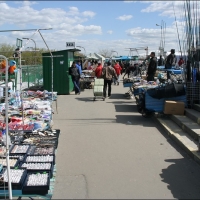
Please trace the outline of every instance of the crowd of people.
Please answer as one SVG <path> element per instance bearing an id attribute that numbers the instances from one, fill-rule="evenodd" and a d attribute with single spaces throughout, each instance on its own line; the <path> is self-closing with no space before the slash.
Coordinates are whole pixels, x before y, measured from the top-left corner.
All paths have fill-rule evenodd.
<path id="1" fill-rule="evenodd" d="M 86 70 L 90 70 L 94 72 L 96 78 L 103 78 L 104 80 L 104 88 L 103 95 L 105 99 L 106 97 L 106 92 L 108 87 L 108 97 L 112 96 L 111 95 L 111 86 L 112 84 L 117 85 L 119 85 L 120 81 L 120 75 L 123 75 L 123 80 L 126 76 L 129 78 L 131 72 L 134 76 L 141 75 L 141 70 L 142 66 L 145 66 L 146 75 L 147 81 L 154 81 L 155 74 L 157 69 L 157 66 L 165 65 L 166 70 L 167 69 L 171 69 L 173 65 L 178 64 L 180 67 L 184 62 L 182 56 L 177 64 L 177 59 L 175 54 L 175 50 L 171 48 L 171 53 L 167 56 L 165 60 L 164 60 L 161 55 L 159 59 L 155 56 L 155 52 L 151 52 L 149 56 L 147 58 L 142 64 L 136 63 L 132 63 L 128 61 L 108 61 L 104 63 L 100 61 L 92 60 L 88 61 L 87 66 L 83 69 Z M 81 91 L 80 88 L 80 79 L 82 72 L 83 67 L 81 65 L 81 61 L 75 62 L 75 60 L 69 70 L 69 75 L 71 75 L 74 86 L 75 94 L 79 95 Z M 171 78 L 170 77 L 170 71 L 167 71 L 167 79 Z M 147 61 L 149 62 L 144 62 Z"/>

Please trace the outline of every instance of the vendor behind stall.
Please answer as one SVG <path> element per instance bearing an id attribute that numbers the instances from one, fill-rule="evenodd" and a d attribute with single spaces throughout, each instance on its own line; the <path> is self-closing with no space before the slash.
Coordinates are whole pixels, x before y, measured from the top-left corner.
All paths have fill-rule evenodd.
<path id="1" fill-rule="evenodd" d="M 171 53 L 167 56 L 166 61 L 165 68 L 169 70 L 170 68 L 171 70 L 173 65 L 174 67 L 177 61 L 177 59 L 175 53 L 175 49 L 171 49 Z M 171 72 L 169 71 L 167 71 L 167 79 L 170 79 L 170 76 Z"/>
<path id="2" fill-rule="evenodd" d="M 157 60 L 155 56 L 155 52 L 151 52 L 150 57 L 151 57 L 150 60 L 147 71 L 147 81 L 154 81 L 154 77 L 157 69 Z"/>

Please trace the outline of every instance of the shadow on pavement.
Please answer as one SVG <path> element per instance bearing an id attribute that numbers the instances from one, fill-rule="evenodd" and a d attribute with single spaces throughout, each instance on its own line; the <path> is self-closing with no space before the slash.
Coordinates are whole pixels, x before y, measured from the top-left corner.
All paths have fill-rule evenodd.
<path id="1" fill-rule="evenodd" d="M 94 102 L 94 97 L 77 97 L 79 98 L 74 98 L 79 101 L 90 102 Z M 102 98 L 97 98 L 97 102 L 98 100 L 102 101 Z"/>
<path id="2" fill-rule="evenodd" d="M 116 123 L 120 123 L 130 125 L 141 125 L 147 127 L 155 127 L 154 121 L 150 118 L 146 119 L 148 118 L 141 117 L 143 116 L 140 114 L 136 115 L 116 115 Z"/>
<path id="3" fill-rule="evenodd" d="M 132 105 L 130 104 L 128 105 L 115 105 L 115 108 L 116 112 L 137 112 L 138 113 L 137 105 L 133 104 Z"/>
<path id="4" fill-rule="evenodd" d="M 117 101 L 107 102 L 105 103 L 109 103 L 112 104 L 110 103 L 115 104 L 121 104 L 119 105 L 124 104 L 131 104 L 131 102 L 133 106 L 135 102 L 135 100 L 133 99 L 129 100 L 131 99 L 127 99 L 127 101 Z"/>
<path id="5" fill-rule="evenodd" d="M 128 98 L 124 96 L 126 95 L 119 93 L 114 93 L 113 95 L 112 93 L 109 99 L 126 99 Z"/>
<path id="6" fill-rule="evenodd" d="M 194 165 L 194 161 L 188 162 L 188 159 L 184 158 L 180 159 L 169 159 L 164 161 L 168 162 L 173 163 L 165 169 L 162 169 L 162 174 L 161 172 L 160 176 L 162 179 L 162 181 L 168 184 L 167 186 L 173 195 L 174 199 L 199 199 L 200 197 L 200 189 L 199 191 L 200 185 L 200 169 L 198 164 Z"/>

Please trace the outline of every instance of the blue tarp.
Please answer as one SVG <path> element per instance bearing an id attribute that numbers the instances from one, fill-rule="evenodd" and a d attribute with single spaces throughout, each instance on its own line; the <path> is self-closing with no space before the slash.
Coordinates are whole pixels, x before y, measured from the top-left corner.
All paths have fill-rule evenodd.
<path id="1" fill-rule="evenodd" d="M 113 60 L 133 60 L 134 58 L 130 56 L 120 56 L 122 57 L 117 57 L 111 59 Z"/>

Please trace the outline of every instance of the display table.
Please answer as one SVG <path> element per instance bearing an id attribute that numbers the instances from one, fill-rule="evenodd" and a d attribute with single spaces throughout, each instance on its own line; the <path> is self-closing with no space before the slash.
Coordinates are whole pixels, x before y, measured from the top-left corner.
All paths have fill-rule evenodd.
<path id="1" fill-rule="evenodd" d="M 157 66 L 157 70 L 160 71 L 168 72 L 166 71 L 173 72 L 175 74 L 181 74 L 182 70 L 181 69 L 177 69 L 174 67 L 171 68 L 173 69 L 165 69 L 165 66 Z"/>

